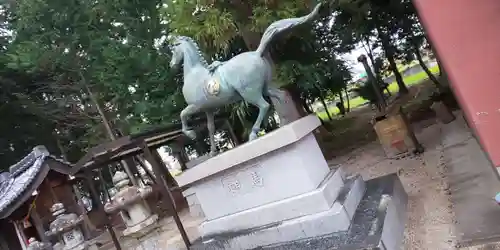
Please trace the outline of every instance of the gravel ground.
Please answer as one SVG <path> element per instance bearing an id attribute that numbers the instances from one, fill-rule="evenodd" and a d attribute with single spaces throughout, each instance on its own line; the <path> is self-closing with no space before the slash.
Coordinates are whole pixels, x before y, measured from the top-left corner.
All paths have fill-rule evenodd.
<path id="1" fill-rule="evenodd" d="M 330 164 L 341 164 L 347 173 L 354 174 L 359 173 L 366 180 L 397 172 L 409 197 L 409 215 L 405 230 L 404 249 L 420 249 L 438 250 L 455 249 L 455 235 L 448 186 L 444 173 L 445 168 L 443 164 L 442 146 L 440 140 L 440 125 L 436 124 L 426 128 L 417 133 L 417 137 L 427 150 L 419 156 L 406 157 L 394 160 L 386 159 L 384 154 L 377 141 L 360 148 L 349 154 L 332 160 Z"/>
<path id="2" fill-rule="evenodd" d="M 411 156 L 399 159 L 387 160 L 378 142 L 373 142 L 357 149 L 348 154 L 337 157 L 328 162 L 332 165 L 340 164 L 348 174 L 360 174 L 367 180 L 393 173 L 398 174 L 409 196 L 408 217 L 405 231 L 404 250 L 439 250 L 456 249 L 456 232 L 454 226 L 454 216 L 450 199 L 448 183 L 445 174 L 446 167 L 443 163 L 443 153 L 441 139 L 441 125 L 434 124 L 424 128 L 418 129 L 423 126 L 417 126 L 417 137 L 426 150 L 423 154 L 416 156 Z M 489 244 L 480 246 L 460 248 L 470 250 L 487 250 L 500 249 L 500 244 Z"/>

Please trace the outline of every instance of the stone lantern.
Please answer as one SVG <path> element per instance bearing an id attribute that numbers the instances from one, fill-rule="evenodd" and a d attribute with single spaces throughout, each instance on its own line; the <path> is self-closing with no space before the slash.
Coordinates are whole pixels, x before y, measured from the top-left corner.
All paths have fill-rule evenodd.
<path id="1" fill-rule="evenodd" d="M 28 240 L 28 246 L 27 250 L 51 250 L 54 248 L 48 243 L 40 242 L 35 239 L 33 237 Z"/>
<path id="2" fill-rule="evenodd" d="M 63 204 L 61 203 L 55 203 L 51 208 L 52 215 L 57 218 L 49 225 L 50 230 L 45 234 L 48 236 L 61 236 L 63 241 L 63 250 L 80 250 L 87 249 L 83 234 L 81 230 L 80 226 L 83 222 L 83 216 L 79 216 L 74 213 L 67 214 Z"/>
<path id="3" fill-rule="evenodd" d="M 132 235 L 153 224 L 158 220 L 158 215 L 153 215 L 149 207 L 146 203 L 144 199 L 151 195 L 153 191 L 152 187 L 148 186 L 143 188 L 135 186 L 129 186 L 129 178 L 125 172 L 117 171 L 112 179 L 114 184 L 118 191 L 111 199 L 111 201 L 105 204 L 104 209 L 106 213 L 112 213 L 119 211 L 127 227 L 123 232 L 124 236 Z"/>

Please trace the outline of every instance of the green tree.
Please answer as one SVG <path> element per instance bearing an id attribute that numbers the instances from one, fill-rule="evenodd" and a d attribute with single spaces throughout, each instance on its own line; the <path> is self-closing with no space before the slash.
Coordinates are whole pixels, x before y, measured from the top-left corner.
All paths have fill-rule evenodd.
<path id="1" fill-rule="evenodd" d="M 17 17 L 13 27 L 16 33 L 16 37 L 11 54 L 13 60 L 12 67 L 35 72 L 50 72 L 54 80 L 52 88 L 59 89 L 67 85 L 73 86 L 71 97 L 80 101 L 79 105 L 87 108 L 101 118 L 93 123 L 92 134 L 97 136 L 95 143 L 102 140 L 103 135 L 111 139 L 116 136 L 113 129 L 117 128 L 127 132 L 140 130 L 149 124 L 170 123 L 183 105 L 176 78 L 168 72 L 168 55 L 157 48 L 166 45 L 160 41 L 166 34 L 166 26 L 161 24 L 159 16 L 160 1 L 151 1 L 143 3 L 129 2 L 100 2 L 76 1 L 64 2 L 24 0 L 17 2 L 14 10 Z M 54 17 L 52 19 L 40 18 L 45 15 Z"/>
<path id="2" fill-rule="evenodd" d="M 402 0 L 394 7 L 399 10 L 394 12 L 398 14 L 399 24 L 401 27 L 400 33 L 398 34 L 401 41 L 401 50 L 405 52 L 406 60 L 409 61 L 416 59 L 423 70 L 438 89 L 443 88 L 439 81 L 429 69 L 423 59 L 421 51 L 427 42 L 426 36 L 417 16 L 416 10 L 413 4 L 410 0 Z"/>
<path id="3" fill-rule="evenodd" d="M 243 50 L 252 50 L 256 49 L 260 41 L 261 34 L 268 25 L 274 21 L 285 18 L 294 17 L 308 13 L 312 8 L 313 1 L 287 1 L 283 2 L 263 0 L 253 1 L 246 1 L 236 0 L 232 1 L 212 0 L 196 1 L 192 0 L 170 1 L 164 11 L 165 21 L 169 20 L 169 24 L 173 32 L 193 37 L 212 59 L 217 54 L 223 53 L 229 49 L 232 41 L 240 39 L 244 42 L 246 48 Z M 289 83 L 288 79 L 277 79 L 275 82 L 285 87 L 299 108 L 301 103 L 300 96 L 295 85 Z M 281 61 L 276 57 L 276 53 L 271 53 L 273 61 Z"/>
<path id="4" fill-rule="evenodd" d="M 335 11 L 335 17 L 334 30 L 337 31 L 344 43 L 349 44 L 359 44 L 363 43 L 367 45 L 369 52 L 378 47 L 381 47 L 389 64 L 389 69 L 395 77 L 400 93 L 407 93 L 408 90 L 398 69 L 397 65 L 397 61 L 401 56 L 401 52 L 398 48 L 395 38 L 400 31 L 399 19 L 397 18 L 399 9 L 393 6 L 399 6 L 398 0 L 393 1 L 357 0 L 341 1 L 338 7 Z M 372 53 L 367 53 L 373 66 L 376 61 Z M 382 83 L 381 79 L 377 76 L 379 84 Z"/>

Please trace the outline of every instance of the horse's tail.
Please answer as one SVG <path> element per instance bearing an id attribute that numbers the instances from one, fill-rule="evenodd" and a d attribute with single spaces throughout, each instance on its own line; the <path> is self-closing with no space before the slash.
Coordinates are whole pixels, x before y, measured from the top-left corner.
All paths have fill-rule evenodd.
<path id="1" fill-rule="evenodd" d="M 273 22 L 265 31 L 261 39 L 259 46 L 256 51 L 262 56 L 264 56 L 268 50 L 269 45 L 276 36 L 285 32 L 285 31 L 289 31 L 298 26 L 305 23 L 309 22 L 313 20 L 318 16 L 319 10 L 321 6 L 321 2 L 320 4 L 316 5 L 313 11 L 307 15 L 301 17 L 284 19 Z"/>

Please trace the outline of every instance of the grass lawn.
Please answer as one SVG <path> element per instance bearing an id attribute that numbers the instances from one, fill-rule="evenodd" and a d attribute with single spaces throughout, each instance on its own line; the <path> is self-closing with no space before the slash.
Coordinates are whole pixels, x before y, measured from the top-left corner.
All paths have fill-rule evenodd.
<path id="1" fill-rule="evenodd" d="M 423 70 L 422 72 L 404 77 L 404 81 L 407 86 L 418 84 L 429 78 Z M 351 109 L 361 106 L 368 101 L 361 97 L 357 97 L 350 100 L 350 105 Z M 391 93 L 395 93 L 399 91 L 399 87 L 395 81 L 388 86 L 388 88 Z M 327 114 L 326 111 L 321 111 L 316 113 L 321 119 L 325 120 L 329 119 Z M 338 107 L 330 107 L 329 110 L 330 114 L 335 115 L 339 113 Z M 433 66 L 435 67 L 429 68 L 432 73 L 435 74 L 439 73 L 439 66 Z M 344 102 L 344 104 L 347 108 L 347 102 Z"/>

